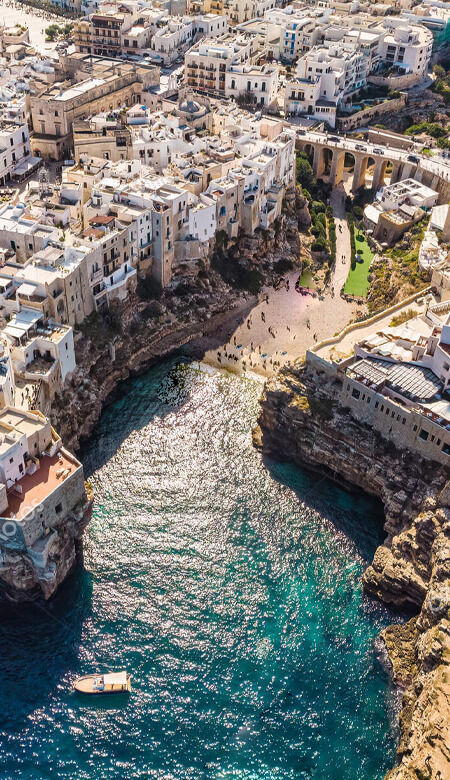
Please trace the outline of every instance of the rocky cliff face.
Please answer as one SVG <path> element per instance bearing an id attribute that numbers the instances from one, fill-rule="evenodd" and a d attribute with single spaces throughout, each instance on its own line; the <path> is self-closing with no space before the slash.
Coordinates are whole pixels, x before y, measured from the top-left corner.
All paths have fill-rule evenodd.
<path id="1" fill-rule="evenodd" d="M 34 560 L 28 553 L 1 547 L 2 565 L 0 571 L 1 590 L 3 598 L 14 601 L 21 601 L 39 597 L 50 598 L 74 568 L 76 563 L 77 547 L 88 524 L 91 516 L 93 496 L 89 485 L 86 492 L 67 516 L 59 518 L 57 525 L 52 530 L 48 552 L 45 560 Z"/>
<path id="2" fill-rule="evenodd" d="M 387 776 L 389 780 L 418 780 L 450 778 L 450 485 L 448 470 L 405 452 L 401 452 L 371 429 L 355 420 L 339 405 L 337 380 L 332 380 L 308 366 L 287 368 L 267 383 L 261 406 L 260 421 L 254 433 L 255 446 L 274 457 L 286 459 L 321 470 L 340 481 L 380 498 L 384 502 L 387 539 L 377 550 L 372 565 L 365 571 L 363 583 L 366 591 L 387 603 L 419 614 L 405 626 L 393 626 L 384 631 L 380 639 L 388 653 L 394 681 L 404 690 L 400 722 L 401 738 L 398 750 L 398 765 Z"/>
<path id="3" fill-rule="evenodd" d="M 87 439 L 98 420 L 103 408 L 123 380 L 146 370 L 157 361 L 202 335 L 213 340 L 219 324 L 228 318 L 232 321 L 234 308 L 239 306 L 243 313 L 251 308 L 255 296 L 242 290 L 234 282 L 240 273 L 245 280 L 253 280 L 252 272 L 259 273 L 267 285 L 277 281 L 284 272 L 286 261 L 293 267 L 300 267 L 300 245 L 298 229 L 299 222 L 308 217 L 306 201 L 297 190 L 291 189 L 286 196 L 283 215 L 270 230 L 256 231 L 253 236 L 242 235 L 236 244 L 227 249 L 221 248 L 221 257 L 227 269 L 232 265 L 235 272 L 228 275 L 215 267 L 201 270 L 197 277 L 177 277 L 158 299 L 150 296 L 143 282 L 138 287 L 138 294 L 131 296 L 120 309 L 107 313 L 106 317 L 91 317 L 76 335 L 76 356 L 77 368 L 64 393 L 55 398 L 50 413 L 52 424 L 59 432 L 66 446 L 77 450 L 82 441 Z"/>

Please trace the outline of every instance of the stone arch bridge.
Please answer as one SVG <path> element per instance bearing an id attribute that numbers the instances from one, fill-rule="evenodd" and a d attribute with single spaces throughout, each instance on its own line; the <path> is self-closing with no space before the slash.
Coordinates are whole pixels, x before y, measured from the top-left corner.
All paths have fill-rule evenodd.
<path id="1" fill-rule="evenodd" d="M 384 185 L 388 163 L 392 165 L 389 178 L 391 184 L 411 177 L 439 192 L 439 203 L 450 201 L 450 166 L 443 161 L 435 162 L 422 156 L 414 154 L 418 161 L 407 160 L 411 152 L 406 150 L 364 142 L 345 137 L 330 136 L 324 133 L 306 132 L 297 134 L 296 149 L 307 153 L 311 160 L 315 177 L 324 179 L 335 189 L 343 179 L 346 155 L 353 158 L 352 192 L 356 192 L 366 185 L 366 176 L 369 167 L 373 166 L 373 175 L 369 187 L 376 192 Z"/>

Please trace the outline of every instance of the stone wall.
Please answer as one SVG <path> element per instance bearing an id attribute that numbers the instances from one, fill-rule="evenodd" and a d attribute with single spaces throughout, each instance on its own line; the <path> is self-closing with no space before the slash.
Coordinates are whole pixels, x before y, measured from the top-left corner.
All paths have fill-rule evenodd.
<path id="1" fill-rule="evenodd" d="M 78 504 L 84 500 L 86 495 L 84 482 L 83 469 L 80 465 L 60 484 L 39 503 L 32 507 L 20 523 L 23 531 L 25 541 L 27 546 L 32 546 L 47 528 L 59 528 L 64 525 L 68 516 Z"/>
<path id="2" fill-rule="evenodd" d="M 371 121 L 376 118 L 381 117 L 386 114 L 390 114 L 398 111 L 404 108 L 408 101 L 406 93 L 397 98 L 381 102 L 376 105 L 366 108 L 351 115 L 339 117 L 338 122 L 338 128 L 340 132 L 345 132 L 363 125 Z"/>
<path id="3" fill-rule="evenodd" d="M 393 90 L 399 90 L 408 88 L 423 81 L 423 74 L 416 74 L 412 73 L 399 76 L 380 76 L 372 75 L 367 78 L 368 83 L 378 86 L 386 86 Z"/>

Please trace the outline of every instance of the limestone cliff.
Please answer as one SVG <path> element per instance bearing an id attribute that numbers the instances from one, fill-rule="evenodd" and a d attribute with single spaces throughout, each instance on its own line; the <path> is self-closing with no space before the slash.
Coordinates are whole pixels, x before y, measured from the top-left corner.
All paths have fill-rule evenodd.
<path id="1" fill-rule="evenodd" d="M 39 554 L 34 556 L 32 551 L 23 551 L 6 547 L 0 543 L 1 565 L 0 570 L 1 596 L 7 600 L 22 601 L 38 597 L 50 598 L 76 565 L 77 548 L 91 517 L 93 495 L 88 485 L 87 491 L 80 495 L 78 501 L 66 515 L 54 519 L 51 529 Z"/>
<path id="2" fill-rule="evenodd" d="M 401 452 L 368 426 L 357 421 L 339 403 L 337 382 L 309 365 L 285 368 L 267 383 L 262 401 L 259 423 L 254 433 L 255 444 L 264 452 L 276 458 L 286 459 L 321 470 L 348 486 L 359 487 L 384 502 L 387 539 L 377 550 L 372 565 L 366 570 L 363 580 L 366 591 L 387 603 L 419 614 L 405 626 L 392 626 L 383 633 L 381 640 L 388 652 L 394 681 L 404 690 L 400 721 L 401 737 L 398 752 L 398 765 L 388 775 L 389 780 L 450 779 L 450 486 L 448 470 L 405 451 Z"/>
<path id="3" fill-rule="evenodd" d="M 55 398 L 49 411 L 52 423 L 59 432 L 65 444 L 75 450 L 87 439 L 100 416 L 102 409 L 122 381 L 145 370 L 162 358 L 200 336 L 213 340 L 219 324 L 229 320 L 233 331 L 233 311 L 238 305 L 242 315 L 251 310 L 256 296 L 246 291 L 236 281 L 262 279 L 267 285 L 277 281 L 288 266 L 301 268 L 298 223 L 307 217 L 305 199 L 295 190 L 290 190 L 286 196 L 283 216 L 268 230 L 255 232 L 253 236 L 242 235 L 236 244 L 226 249 L 221 247 L 221 256 L 227 269 L 233 264 L 234 273 L 244 275 L 238 280 L 218 267 L 201 268 L 196 277 L 176 277 L 160 297 L 155 298 L 145 279 L 138 286 L 138 293 L 132 296 L 120 307 L 102 317 L 91 317 L 76 334 L 76 354 L 77 368 L 64 393 Z"/>

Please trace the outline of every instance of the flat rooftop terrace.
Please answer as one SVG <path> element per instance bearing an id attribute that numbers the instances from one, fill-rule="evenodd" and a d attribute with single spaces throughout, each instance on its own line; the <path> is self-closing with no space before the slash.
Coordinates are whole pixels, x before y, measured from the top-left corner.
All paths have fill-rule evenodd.
<path id="1" fill-rule="evenodd" d="M 8 510 L 4 512 L 5 517 L 14 517 L 18 520 L 23 520 L 29 512 L 37 506 L 59 486 L 64 482 L 62 472 L 69 470 L 68 476 L 74 473 L 79 466 L 78 461 L 70 458 L 65 453 L 59 453 L 52 457 L 45 456 L 40 459 L 40 468 L 32 475 L 27 474 L 15 484 L 22 488 L 22 493 L 18 493 L 14 488 L 8 491 Z"/>

